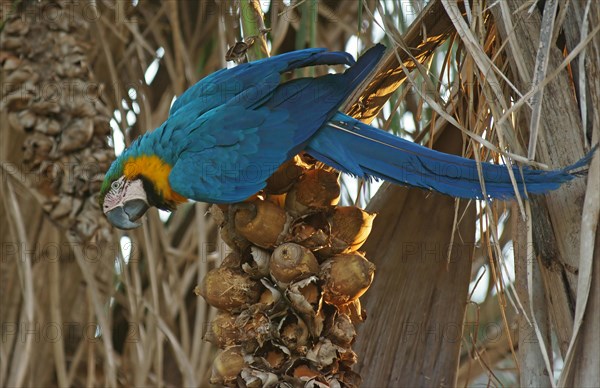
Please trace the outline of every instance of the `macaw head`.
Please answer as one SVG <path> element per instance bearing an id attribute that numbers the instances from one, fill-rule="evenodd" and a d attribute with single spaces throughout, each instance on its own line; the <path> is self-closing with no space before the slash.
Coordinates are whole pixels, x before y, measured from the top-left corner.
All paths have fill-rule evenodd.
<path id="1" fill-rule="evenodd" d="M 140 219 L 151 206 L 166 210 L 174 210 L 179 203 L 186 202 L 185 198 L 172 191 L 168 182 L 168 177 L 171 167 L 155 155 L 128 156 L 125 152 L 115 160 L 106 174 L 101 189 L 99 197 L 99 204 L 110 223 L 121 229 L 132 229 L 141 226 Z"/>

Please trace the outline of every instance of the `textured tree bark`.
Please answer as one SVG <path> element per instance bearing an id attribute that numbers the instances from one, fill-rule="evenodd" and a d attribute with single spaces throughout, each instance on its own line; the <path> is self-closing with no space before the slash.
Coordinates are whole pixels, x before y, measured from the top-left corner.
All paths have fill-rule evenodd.
<path id="1" fill-rule="evenodd" d="M 549 310 L 557 333 L 560 348 L 564 356 L 569 342 L 573 327 L 574 304 L 577 286 L 577 272 L 579 264 L 579 244 L 583 201 L 585 190 L 585 179 L 578 179 L 542 198 L 535 198 L 532 204 L 532 214 L 534 222 L 534 245 L 541 258 L 541 268 L 550 302 Z M 545 86 L 536 159 L 554 168 L 564 167 L 581 158 L 585 153 L 579 109 L 573 91 L 573 84 L 568 72 L 564 70 Z M 530 14 L 527 10 L 515 11 L 522 6 L 522 2 L 512 0 L 505 3 L 513 21 L 513 31 L 503 21 L 502 7 L 493 7 L 492 12 L 496 21 L 500 37 L 504 41 L 508 41 L 507 47 L 513 75 L 512 80 L 521 91 L 528 91 L 531 86 L 532 75 L 519 69 L 535 69 L 536 57 L 541 26 L 541 13 L 536 9 Z M 565 57 L 557 46 L 551 48 L 548 67 L 549 73 L 558 67 Z M 530 122 L 530 111 L 522 108 L 526 123 Z"/>
<path id="2" fill-rule="evenodd" d="M 600 228 L 596 228 L 596 233 L 593 262 L 592 279 L 590 294 L 586 310 L 586 317 L 583 323 L 579 336 L 579 340 L 575 352 L 578 361 L 572 369 L 567 377 L 565 386 L 584 387 L 592 387 L 596 385 L 600 382 L 600 371 L 598 367 L 600 355 L 600 337 L 598 333 L 600 329 Z"/>
<path id="3" fill-rule="evenodd" d="M 582 234 L 580 272 L 586 274 L 591 266 L 591 283 L 582 321 L 573 355 L 575 361 L 561 378 L 565 386 L 575 386 L 588 387 L 597 386 L 600 381 L 600 335 L 600 269 L 600 217 L 599 210 L 600 202 L 598 198 L 600 189 L 600 156 L 596 155 L 589 170 L 588 185 L 582 217 Z M 586 47 L 584 63 L 579 56 L 572 66 L 576 91 L 580 101 L 580 108 L 586 112 L 586 119 L 583 126 L 588 139 L 593 144 L 597 144 L 600 139 L 600 35 L 596 34 Z M 600 6 L 599 2 L 571 2 L 563 27 L 567 49 L 571 50 L 595 28 L 600 24 Z M 581 95 L 585 95 L 586 104 L 584 108 Z M 577 292 L 585 292 L 585 286 L 581 286 Z M 583 28 L 585 19 L 587 23 L 587 29 Z M 595 237 L 591 237 L 595 226 Z M 585 9 L 589 6 L 587 16 Z"/>
<path id="4" fill-rule="evenodd" d="M 366 386 L 451 386 L 455 384 L 459 359 L 475 234 L 475 205 L 461 200 L 457 212 L 459 222 L 452 241 L 456 199 L 422 190 L 386 185 L 378 193 L 367 209 L 378 213 L 372 233 L 364 248 L 377 266 L 374 282 L 363 303 L 370 316 L 359 330 L 356 352 L 361 355 L 358 369 Z M 459 131 L 447 128 L 437 140 L 438 150 L 449 153 L 460 153 L 463 142 Z"/>
<path id="5" fill-rule="evenodd" d="M 515 287 L 519 298 L 526 314 L 519 314 L 517 319 L 519 333 L 518 338 L 520 381 L 520 386 L 537 387 L 552 385 L 549 379 L 553 379 L 552 370 L 548 371 L 542 353 L 539 339 L 536 335 L 535 329 L 531 326 L 529 321 L 534 313 L 543 341 L 542 346 L 550 351 L 551 338 L 550 323 L 547 306 L 547 302 L 538 258 L 527 249 L 527 222 L 520 216 L 517 204 L 513 203 L 512 208 L 513 220 L 513 244 L 515 275 Z M 529 293 L 532 293 L 532 301 L 529 300 Z M 532 280 L 530 285 L 528 278 L 529 274 Z"/>
<path id="6" fill-rule="evenodd" d="M 600 325 L 598 314 L 599 302 L 598 233 L 592 229 L 598 227 L 597 203 L 598 161 L 594 160 L 590 169 L 587 193 L 584 179 L 579 179 L 558 191 L 533 202 L 534 232 L 534 245 L 542 263 L 541 267 L 551 316 L 562 355 L 566 358 L 560 382 L 566 386 L 596 386 L 600 378 L 597 366 L 600 349 L 600 339 L 597 335 Z M 598 82 L 600 51 L 600 38 L 596 35 L 574 61 L 546 86 L 543 102 L 539 154 L 539 160 L 553 167 L 567 165 L 580 157 L 588 150 L 583 143 L 597 143 L 600 129 L 600 86 Z M 516 58 L 521 58 L 522 68 L 534 69 L 536 48 L 539 40 L 541 17 L 537 9 L 529 15 L 514 11 L 522 4 L 516 0 L 503 4 L 514 21 L 515 30 L 502 23 L 502 7 L 492 8 L 502 40 L 507 40 L 515 84 L 522 90 L 530 88 L 530 74 L 519 72 Z M 575 2 L 568 3 L 568 9 L 559 9 L 559 13 L 564 12 L 565 19 L 550 57 L 549 73 L 592 32 L 600 21 L 599 5 L 595 2 Z M 524 109 L 525 120 L 529 121 L 529 112 Z M 571 355 L 565 356 L 570 345 L 573 351 Z M 583 10 L 589 6 L 588 13 Z"/>

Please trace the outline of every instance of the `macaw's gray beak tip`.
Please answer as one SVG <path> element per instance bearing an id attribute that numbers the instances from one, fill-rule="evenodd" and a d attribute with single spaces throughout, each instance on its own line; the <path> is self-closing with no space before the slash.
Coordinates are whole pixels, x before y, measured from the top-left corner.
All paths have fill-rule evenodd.
<path id="1" fill-rule="evenodd" d="M 125 202 L 123 206 L 124 211 L 127 215 L 130 221 L 134 222 L 141 218 L 146 212 L 149 208 L 149 206 L 145 199 L 136 198 Z"/>
<path id="2" fill-rule="evenodd" d="M 122 177 L 111 183 L 111 190 L 106 194 L 102 206 L 106 216 L 112 225 L 118 228 L 127 230 L 139 227 L 142 223 L 138 221 L 150 207 L 145 190 L 144 189 L 142 180 L 138 179 L 129 181 Z"/>
<path id="3" fill-rule="evenodd" d="M 120 229 L 127 230 L 136 228 L 141 226 L 141 222 L 132 222 L 129 216 L 125 211 L 123 207 L 119 206 L 105 213 L 110 223 L 114 226 Z"/>

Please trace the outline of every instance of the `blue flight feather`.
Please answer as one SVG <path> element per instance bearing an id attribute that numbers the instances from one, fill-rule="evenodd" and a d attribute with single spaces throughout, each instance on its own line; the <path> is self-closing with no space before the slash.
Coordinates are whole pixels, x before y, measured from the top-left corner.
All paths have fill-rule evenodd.
<path id="1" fill-rule="evenodd" d="M 484 199 L 484 197 L 475 160 L 436 151 L 398 137 L 363 123 L 344 114 L 338 112 L 311 140 L 306 151 L 316 158 L 340 170 L 356 176 L 366 178 L 373 176 L 398 184 L 430 189 L 456 197 Z M 556 189 L 562 184 L 574 178 L 574 172 L 588 163 L 594 151 L 572 165 L 559 170 L 545 171 L 515 166 L 511 167 L 521 196 L 525 196 L 529 193 L 540 194 Z M 507 166 L 482 162 L 481 166 L 486 192 L 490 198 L 509 199 L 515 197 L 514 187 L 511 181 Z"/>

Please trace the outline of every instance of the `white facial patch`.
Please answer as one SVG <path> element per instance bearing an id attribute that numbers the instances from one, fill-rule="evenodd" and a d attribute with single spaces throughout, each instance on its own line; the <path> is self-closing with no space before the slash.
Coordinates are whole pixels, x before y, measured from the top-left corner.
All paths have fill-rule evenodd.
<path id="1" fill-rule="evenodd" d="M 119 206 L 123 206 L 126 201 L 130 201 L 136 199 L 141 199 L 147 203 L 147 198 L 142 181 L 138 179 L 132 181 L 124 179 L 126 177 L 122 177 L 112 182 L 110 191 L 106 195 L 104 200 L 103 211 L 105 213 Z"/>

